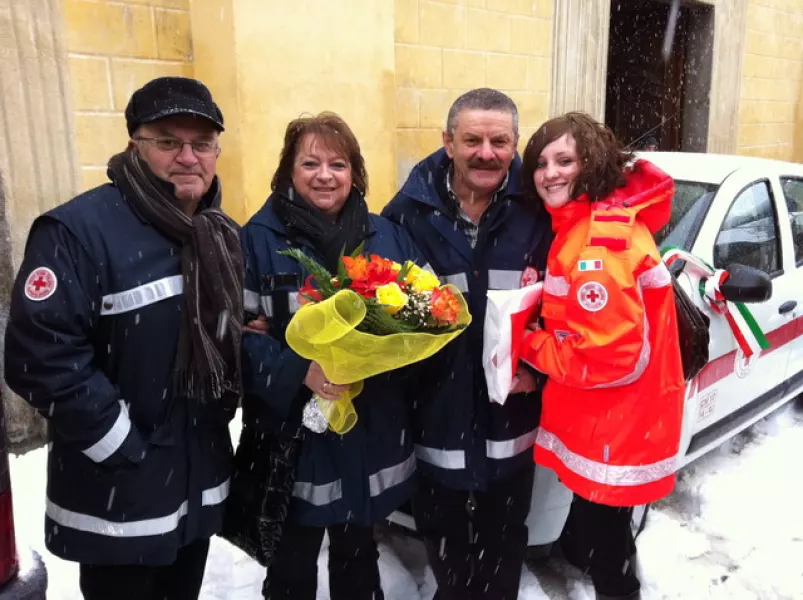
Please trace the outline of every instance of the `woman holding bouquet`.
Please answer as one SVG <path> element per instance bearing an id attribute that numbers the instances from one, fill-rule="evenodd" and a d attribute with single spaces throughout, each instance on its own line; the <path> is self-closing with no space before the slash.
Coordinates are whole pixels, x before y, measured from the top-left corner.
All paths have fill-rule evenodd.
<path id="1" fill-rule="evenodd" d="M 354 427 L 342 436 L 330 431 L 315 433 L 302 425 L 302 412 L 312 395 L 332 401 L 348 388 L 330 383 L 319 365 L 301 357 L 287 346 L 284 336 L 288 322 L 299 307 L 299 290 L 306 278 L 298 261 L 277 252 L 296 247 L 336 274 L 339 258 L 364 244 L 364 251 L 401 263 L 419 258 L 411 241 L 401 229 L 369 211 L 364 196 L 367 190 L 367 176 L 359 145 L 348 125 L 334 113 L 323 113 L 318 116 L 294 120 L 288 125 L 270 197 L 243 229 L 242 241 L 246 263 L 245 305 L 252 318 L 243 341 L 243 370 L 246 395 L 243 401 L 243 426 L 229 512 L 245 533 L 258 530 L 257 521 L 281 522 L 282 510 L 271 504 L 283 499 L 265 482 L 275 464 L 269 464 L 272 444 L 278 436 L 293 436 L 299 449 L 279 459 L 295 463 L 295 483 L 278 542 L 264 562 L 270 562 L 263 592 L 268 599 L 312 600 L 316 597 L 318 557 L 325 531 L 329 537 L 329 580 L 332 599 L 382 599 L 373 526 L 406 501 L 412 490 L 415 460 L 407 422 L 411 406 L 403 371 L 394 371 L 366 379 L 363 391 L 353 401 L 359 419 Z"/>
<path id="2" fill-rule="evenodd" d="M 672 491 L 675 478 L 675 458 L 679 446 L 684 388 L 671 276 L 661 259 L 652 237 L 669 219 L 674 186 L 672 179 L 647 161 L 637 160 L 623 150 L 610 130 L 583 113 L 572 113 L 547 121 L 531 138 L 524 153 L 522 177 L 532 197 L 542 201 L 552 217 L 556 236 L 548 256 L 541 316 L 544 326 L 528 333 L 521 348 L 521 359 L 549 376 L 543 395 L 541 424 L 535 447 L 535 462 L 553 469 L 576 496 L 562 541 L 568 560 L 589 570 L 598 598 L 639 599 L 641 587 L 633 564 L 635 546 L 630 527 L 632 507 L 660 499 Z"/>

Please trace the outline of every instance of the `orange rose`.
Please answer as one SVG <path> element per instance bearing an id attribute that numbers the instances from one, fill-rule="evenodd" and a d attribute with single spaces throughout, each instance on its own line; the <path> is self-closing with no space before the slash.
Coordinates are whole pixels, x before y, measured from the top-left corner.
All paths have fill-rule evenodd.
<path id="1" fill-rule="evenodd" d="M 458 315 L 460 311 L 460 304 L 454 294 L 448 288 L 435 288 L 432 293 L 430 304 L 430 311 L 433 318 L 439 322 L 449 324 L 454 324 L 457 320 Z"/>
<path id="2" fill-rule="evenodd" d="M 368 276 L 368 261 L 364 255 L 359 255 L 354 258 L 347 256 L 343 256 L 342 260 L 349 278 L 355 281 L 365 280 Z"/>
<path id="3" fill-rule="evenodd" d="M 389 283 L 396 282 L 401 265 L 377 255 L 371 255 L 369 259 L 361 255 L 355 258 L 341 257 L 348 276 L 351 280 L 350 289 L 366 298 L 374 298 L 376 294 L 376 289 Z"/>

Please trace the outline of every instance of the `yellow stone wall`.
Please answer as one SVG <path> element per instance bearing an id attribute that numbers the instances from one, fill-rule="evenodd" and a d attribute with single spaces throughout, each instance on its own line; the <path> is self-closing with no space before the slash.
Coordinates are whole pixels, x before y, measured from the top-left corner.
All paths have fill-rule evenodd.
<path id="1" fill-rule="evenodd" d="M 107 157 L 123 147 L 126 137 L 122 112 L 132 91 L 153 76 L 178 74 L 196 77 L 210 86 L 227 119 L 219 168 L 224 184 L 225 208 L 241 222 L 259 208 L 266 197 L 287 122 L 302 114 L 330 110 L 340 113 L 354 129 L 363 148 L 370 176 L 369 204 L 377 210 L 388 201 L 413 164 L 438 147 L 448 107 L 459 94 L 473 87 L 490 86 L 508 92 L 519 105 L 522 139 L 526 139 L 547 116 L 549 99 L 553 0 L 299 0 L 291 3 L 280 0 L 63 0 L 82 188 L 104 182 Z"/>
<path id="2" fill-rule="evenodd" d="M 81 176 L 81 189 L 88 189 L 106 181 L 105 166 L 110 156 L 122 150 L 128 141 L 123 113 L 131 93 L 147 81 L 160 75 L 175 75 L 192 76 L 192 46 L 189 22 L 189 0 L 127 0 L 114 2 L 103 0 L 63 0 L 72 105 L 75 112 L 76 143 Z"/>
<path id="3" fill-rule="evenodd" d="M 737 147 L 737 153 L 803 162 L 803 0 L 748 0 L 748 10 L 742 78 Z"/>
<path id="4" fill-rule="evenodd" d="M 224 203 L 229 213 L 242 223 L 261 206 L 269 192 L 269 181 L 276 165 L 286 123 L 303 114 L 331 110 L 340 113 L 355 131 L 365 155 L 370 177 L 369 203 L 378 210 L 395 191 L 393 16 L 393 3 L 373 0 L 323 1 L 244 0 L 63 0 L 72 98 L 76 121 L 78 157 L 84 190 L 105 181 L 105 165 L 110 155 L 122 149 L 126 141 L 123 112 L 130 94 L 147 80 L 162 75 L 191 75 L 207 83 L 224 112 L 227 129 L 223 135 L 220 171 L 224 184 Z"/>
<path id="5" fill-rule="evenodd" d="M 392 1 L 365 0 L 196 0 L 192 6 L 192 24 L 196 50 L 195 75 L 209 85 L 231 124 L 224 135 L 220 169 L 224 182 L 227 207 L 235 218 L 245 219 L 260 207 L 270 191 L 270 180 L 276 167 L 286 125 L 291 119 L 329 109 L 341 115 L 355 132 L 365 157 L 369 176 L 369 204 L 378 211 L 395 191 L 393 20 Z"/>
<path id="6" fill-rule="evenodd" d="M 354 129 L 366 155 L 371 184 L 370 203 L 375 210 L 384 205 L 416 162 L 439 146 L 448 106 L 462 91 L 479 86 L 496 87 L 510 94 L 521 109 L 521 148 L 535 128 L 549 116 L 554 10 L 554 0 L 240 0 L 62 0 L 81 187 L 85 189 L 104 181 L 107 157 L 123 148 L 126 138 L 122 111 L 133 89 L 159 74 L 195 76 L 209 85 L 227 117 L 219 170 L 225 183 L 225 206 L 238 221 L 245 221 L 265 200 L 287 121 L 297 116 L 327 109 L 341 113 Z M 803 161 L 803 0 L 749 0 L 743 63 L 737 147 L 739 153 Z"/>
<path id="7" fill-rule="evenodd" d="M 395 0 L 396 141 L 398 177 L 403 180 L 413 165 L 441 145 L 441 134 L 449 107 L 456 97 L 468 89 L 487 86 L 506 91 L 516 102 L 520 112 L 521 149 L 531 134 L 548 116 L 552 37 L 553 0 Z"/>

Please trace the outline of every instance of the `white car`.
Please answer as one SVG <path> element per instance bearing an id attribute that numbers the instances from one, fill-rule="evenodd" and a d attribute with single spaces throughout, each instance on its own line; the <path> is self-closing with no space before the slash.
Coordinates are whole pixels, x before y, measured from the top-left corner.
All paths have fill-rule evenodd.
<path id="1" fill-rule="evenodd" d="M 718 268 L 726 269 L 736 263 L 761 270 L 770 276 L 772 292 L 768 300 L 748 306 L 772 347 L 746 361 L 724 317 L 710 310 L 698 292 L 700 280 L 684 271 L 677 277 L 687 294 L 710 319 L 709 362 L 687 386 L 680 448 L 677 458 L 678 470 L 803 392 L 803 165 L 748 157 L 707 154 L 650 152 L 639 154 L 675 178 L 676 187 L 670 223 L 655 237 L 659 247 L 678 246 Z M 568 514 L 572 495 L 550 469 L 537 468 L 529 521 L 529 546 L 547 547 L 559 537 Z M 412 528 L 412 518 L 397 511 L 390 519 Z"/>

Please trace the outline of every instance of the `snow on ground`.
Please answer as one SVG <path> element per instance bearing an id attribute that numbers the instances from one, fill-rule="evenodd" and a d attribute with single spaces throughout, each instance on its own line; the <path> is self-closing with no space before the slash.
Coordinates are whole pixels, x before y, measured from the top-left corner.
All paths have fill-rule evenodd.
<path id="1" fill-rule="evenodd" d="M 638 542 L 645 599 L 706 599 L 759 600 L 803 598 L 803 510 L 800 505 L 798 464 L 803 452 L 803 410 L 790 406 L 764 420 L 682 471 L 675 494 L 653 507 L 647 527 Z M 11 459 L 11 468 L 18 541 L 32 544 L 46 559 L 50 582 L 48 596 L 49 600 L 80 600 L 77 565 L 54 558 L 44 548 L 43 531 L 46 449 L 40 449 Z M 380 569 L 387 600 L 431 599 L 436 587 L 420 540 L 395 528 L 381 528 L 380 533 Z M 249 600 L 260 598 L 263 569 L 225 541 L 214 538 L 202 592 L 203 600 Z M 593 600 L 594 596 L 589 581 L 570 568 L 552 560 L 529 563 L 523 573 L 519 597 L 524 600 L 566 599 L 573 600 Z M 326 541 L 319 558 L 319 599 L 329 599 L 326 577 Z"/>

